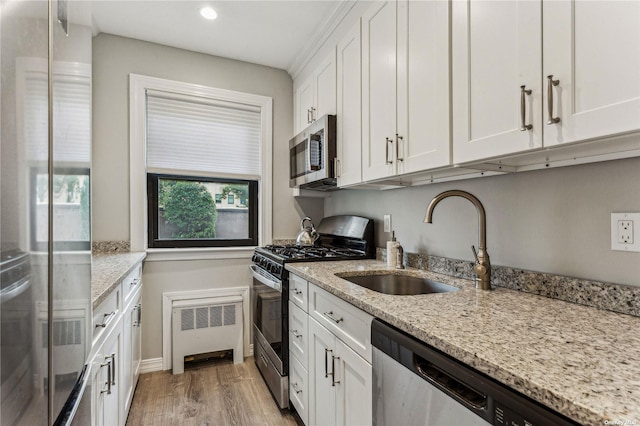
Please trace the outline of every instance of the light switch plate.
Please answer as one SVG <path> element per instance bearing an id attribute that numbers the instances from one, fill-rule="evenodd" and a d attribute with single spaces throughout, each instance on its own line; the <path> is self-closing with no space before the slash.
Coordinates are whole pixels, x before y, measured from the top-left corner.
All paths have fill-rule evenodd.
<path id="1" fill-rule="evenodd" d="M 384 214 L 384 232 L 391 232 L 391 216 L 390 214 L 386 214 L 385 216 Z"/>
<path id="2" fill-rule="evenodd" d="M 640 252 L 640 213 L 611 213 L 611 249 L 617 251 L 621 251 Z"/>

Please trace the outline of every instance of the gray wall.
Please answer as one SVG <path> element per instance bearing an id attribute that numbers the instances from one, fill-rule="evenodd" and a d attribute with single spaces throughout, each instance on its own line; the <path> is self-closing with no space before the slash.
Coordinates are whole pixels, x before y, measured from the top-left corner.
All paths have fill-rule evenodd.
<path id="1" fill-rule="evenodd" d="M 424 223 L 426 208 L 431 199 L 442 191 L 450 189 L 466 190 L 477 196 L 484 205 L 487 216 L 487 244 L 492 264 L 517 267 L 537 271 L 631 285 L 640 286 L 640 253 L 610 251 L 610 212 L 640 212 L 640 157 L 585 165 L 460 181 L 386 191 L 348 190 L 336 192 L 325 203 L 325 214 L 359 214 L 375 218 L 377 246 L 383 247 L 388 236 L 382 230 L 383 214 L 392 214 L 392 226 L 405 251 L 472 260 L 470 245 L 478 245 L 478 221 L 476 211 L 472 204 L 462 198 L 450 198 L 442 201 L 435 209 L 432 224 Z"/>
<path id="2" fill-rule="evenodd" d="M 288 185 L 288 143 L 293 130 L 292 81 L 286 71 L 239 61 L 207 55 L 107 34 L 100 34 L 93 39 L 93 217 L 93 237 L 94 241 L 117 240 L 129 240 L 129 102 L 128 79 L 130 73 L 162 78 L 273 97 L 273 238 L 290 238 L 297 235 L 299 221 L 305 213 L 317 218 L 322 215 L 322 202 L 318 200 L 296 202 Z"/>
<path id="3" fill-rule="evenodd" d="M 322 217 L 323 200 L 295 200 L 288 186 L 288 141 L 292 135 L 292 80 L 285 71 L 253 64 L 217 57 L 106 34 L 100 34 L 93 39 L 93 172 L 92 228 L 94 241 L 117 240 L 129 240 L 129 103 L 128 80 L 130 73 L 169 79 L 273 97 L 273 238 L 291 238 L 297 235 L 300 218 L 307 214 L 313 217 Z M 162 357 L 161 324 L 161 300 L 163 292 L 252 285 L 248 269 L 249 259 L 234 260 L 223 260 L 156 262 L 146 262 L 143 277 L 145 287 L 142 302 L 146 308 L 143 318 L 143 359 Z"/>

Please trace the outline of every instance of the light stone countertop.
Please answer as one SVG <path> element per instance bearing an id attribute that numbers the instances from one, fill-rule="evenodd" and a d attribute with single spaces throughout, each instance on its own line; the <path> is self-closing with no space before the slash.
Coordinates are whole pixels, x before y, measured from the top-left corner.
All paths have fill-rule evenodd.
<path id="1" fill-rule="evenodd" d="M 133 270 L 135 266 L 143 260 L 146 256 L 146 252 L 129 252 L 127 253 L 93 254 L 91 270 L 92 276 L 91 280 L 92 300 L 93 308 L 96 309 L 125 277 Z"/>
<path id="2" fill-rule="evenodd" d="M 378 260 L 329 262 L 287 263 L 286 269 L 364 310 L 549 407 L 582 424 L 603 426 L 618 421 L 622 424 L 640 425 L 640 318 L 502 288 L 491 291 L 476 290 L 472 281 L 414 269 L 397 270 Z M 365 275 L 386 270 L 428 278 L 462 288 L 457 292 L 411 296 L 395 296 L 378 293 L 336 277 L 336 273 L 347 275 Z"/>

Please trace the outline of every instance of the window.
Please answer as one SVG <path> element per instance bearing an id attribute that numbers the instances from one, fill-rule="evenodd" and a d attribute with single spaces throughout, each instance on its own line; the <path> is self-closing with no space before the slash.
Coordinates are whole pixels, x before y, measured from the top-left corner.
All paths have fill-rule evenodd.
<path id="1" fill-rule="evenodd" d="M 179 247 L 257 246 L 257 196 L 258 182 L 254 180 L 236 180 L 166 175 L 149 173 L 147 186 L 149 190 L 149 246 L 158 248 Z M 223 208 L 216 205 L 214 197 L 219 190 L 221 196 L 228 194 L 229 199 L 233 199 L 234 194 L 243 194 L 251 200 L 245 208 Z"/>
<path id="2" fill-rule="evenodd" d="M 269 97 L 132 74 L 129 79 L 131 120 L 130 133 L 130 224 L 132 250 L 149 250 L 148 260 L 235 258 L 250 258 L 253 250 L 249 246 L 271 241 L 272 217 L 272 99 Z M 246 210 L 249 220 L 241 225 L 242 235 L 230 238 L 223 237 L 216 221 L 216 238 L 173 238 L 173 242 L 159 231 L 154 237 L 152 225 L 165 211 L 159 211 L 158 192 L 154 197 L 152 181 L 156 180 L 157 192 L 161 189 L 163 180 L 195 183 L 201 186 L 218 186 L 206 190 L 213 198 L 217 222 L 228 209 Z M 245 185 L 246 191 L 223 191 L 224 186 Z M 228 205 L 228 193 L 233 194 L 234 204 Z M 199 249 L 184 250 L 187 246 Z M 245 204 L 237 202 L 246 198 Z"/>

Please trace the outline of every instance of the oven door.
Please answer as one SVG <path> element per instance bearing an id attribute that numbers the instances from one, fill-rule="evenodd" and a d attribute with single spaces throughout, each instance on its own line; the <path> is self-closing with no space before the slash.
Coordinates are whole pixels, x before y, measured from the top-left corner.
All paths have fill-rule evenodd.
<path id="1" fill-rule="evenodd" d="M 253 278 L 252 295 L 252 310 L 255 339 L 261 346 L 266 355 L 281 375 L 286 375 L 284 360 L 287 356 L 287 346 L 283 339 L 287 339 L 288 335 L 284 327 L 288 327 L 286 315 L 282 281 L 256 265 L 250 265 Z"/>
<path id="2" fill-rule="evenodd" d="M 285 280 L 281 281 L 255 264 L 250 266 L 253 278 L 252 295 L 252 305 L 254 344 L 254 353 L 256 364 L 275 400 L 280 408 L 287 408 L 289 399 L 288 390 L 289 386 L 288 379 L 288 289 Z"/>

